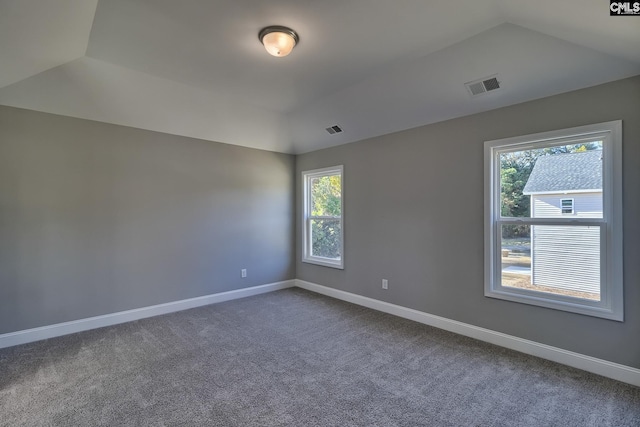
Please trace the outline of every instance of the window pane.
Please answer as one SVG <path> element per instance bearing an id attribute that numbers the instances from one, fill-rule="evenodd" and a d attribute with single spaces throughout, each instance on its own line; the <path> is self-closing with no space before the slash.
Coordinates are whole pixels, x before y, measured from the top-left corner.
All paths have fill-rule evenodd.
<path id="1" fill-rule="evenodd" d="M 600 301 L 600 227 L 582 226 L 561 226 L 539 225 L 526 226 L 514 225 L 502 225 L 501 254 L 502 259 L 501 286 L 531 290 L 540 292 L 581 298 Z"/>
<path id="2" fill-rule="evenodd" d="M 340 220 L 330 219 L 332 220 L 311 220 L 311 255 L 314 256 L 323 257 L 338 260 L 340 260 L 342 251 L 341 244 L 341 228 Z"/>
<path id="3" fill-rule="evenodd" d="M 577 217 L 596 218 L 603 218 L 602 179 L 603 150 L 601 140 L 587 143 L 547 147 L 538 149 L 500 153 L 501 216 L 506 217 L 523 217 L 546 218 L 560 217 L 564 214 L 571 213 Z M 562 201 L 569 198 L 573 199 L 572 211 L 568 212 Z"/>
<path id="4" fill-rule="evenodd" d="M 325 176 L 312 178 L 310 184 L 310 189 L 312 205 L 311 216 L 341 216 L 341 179 L 340 175 L 332 175 L 330 176 Z"/>

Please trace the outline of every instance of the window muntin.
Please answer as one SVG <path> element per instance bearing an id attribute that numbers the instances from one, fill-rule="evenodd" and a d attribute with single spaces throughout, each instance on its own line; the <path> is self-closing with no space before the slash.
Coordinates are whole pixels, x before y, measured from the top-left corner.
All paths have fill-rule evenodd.
<path id="1" fill-rule="evenodd" d="M 485 147 L 485 256 L 486 260 L 485 291 L 486 296 L 570 311 L 622 321 L 621 138 L 621 121 L 566 130 L 486 142 Z"/>
<path id="2" fill-rule="evenodd" d="M 343 245 L 343 166 L 332 167 L 303 172 L 304 194 L 304 205 L 303 262 L 312 263 L 337 268 L 343 268 L 344 264 Z"/>

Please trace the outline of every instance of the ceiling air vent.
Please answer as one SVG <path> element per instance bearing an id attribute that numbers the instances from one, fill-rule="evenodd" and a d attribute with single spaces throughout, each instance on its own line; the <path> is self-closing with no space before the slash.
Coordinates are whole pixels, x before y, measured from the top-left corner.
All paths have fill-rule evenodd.
<path id="1" fill-rule="evenodd" d="M 497 78 L 497 74 L 492 76 L 470 82 L 464 84 L 467 88 L 467 89 L 472 96 L 476 96 L 487 92 L 496 90 L 500 88 L 500 83 Z"/>
<path id="2" fill-rule="evenodd" d="M 334 134 L 343 132 L 342 128 L 338 125 L 336 125 L 326 128 L 326 130 L 329 134 L 333 135 Z"/>

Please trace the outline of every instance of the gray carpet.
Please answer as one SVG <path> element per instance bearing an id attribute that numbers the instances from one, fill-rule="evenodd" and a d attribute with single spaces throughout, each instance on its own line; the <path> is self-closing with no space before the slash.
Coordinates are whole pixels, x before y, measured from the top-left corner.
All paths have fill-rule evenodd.
<path id="1" fill-rule="evenodd" d="M 640 426 L 640 389 L 618 382 L 298 289 L 287 290 L 0 350 L 0 426 L 149 426 L 153 425 L 216 426 Z"/>

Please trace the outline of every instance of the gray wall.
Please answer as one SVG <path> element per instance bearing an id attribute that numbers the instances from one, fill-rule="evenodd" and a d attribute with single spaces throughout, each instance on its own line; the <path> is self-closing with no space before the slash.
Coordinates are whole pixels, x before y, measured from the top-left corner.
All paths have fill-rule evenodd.
<path id="1" fill-rule="evenodd" d="M 8 332 L 294 278 L 294 156 L 286 155 L 95 122 L 0 106 L 0 333 Z M 248 268 L 248 278 L 240 279 L 240 268 Z"/>
<path id="2" fill-rule="evenodd" d="M 298 156 L 296 161 L 297 177 L 301 171 L 340 164 L 344 164 L 345 206 L 345 270 L 339 270 L 303 263 L 300 254 L 301 210 L 297 211 L 297 278 L 309 281 L 592 356 L 640 368 L 640 185 L 640 76 L 599 86 L 448 121 Z M 624 145 L 624 261 L 625 323 L 618 322 L 483 297 L 483 141 L 608 121 L 623 119 Z M 389 291 L 381 290 L 381 278 L 389 278 Z M 301 207 L 301 189 L 298 181 L 296 206 Z"/>

